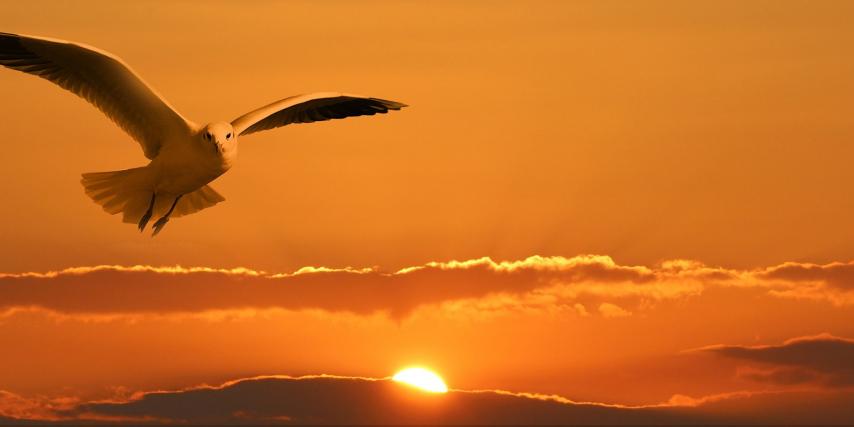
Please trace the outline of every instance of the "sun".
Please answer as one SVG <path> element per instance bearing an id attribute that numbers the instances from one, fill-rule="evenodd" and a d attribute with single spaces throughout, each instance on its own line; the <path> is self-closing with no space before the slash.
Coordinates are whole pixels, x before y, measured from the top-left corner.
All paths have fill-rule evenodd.
<path id="1" fill-rule="evenodd" d="M 446 393 L 448 390 L 447 386 L 440 376 L 429 370 L 418 367 L 412 367 L 400 371 L 393 376 L 392 380 L 412 386 L 422 390 L 434 393 Z"/>

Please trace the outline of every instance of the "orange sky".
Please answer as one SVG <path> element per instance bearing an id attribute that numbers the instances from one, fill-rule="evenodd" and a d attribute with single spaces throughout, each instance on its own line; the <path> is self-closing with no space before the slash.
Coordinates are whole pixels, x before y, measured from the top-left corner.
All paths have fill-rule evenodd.
<path id="1" fill-rule="evenodd" d="M 81 191 L 79 173 L 138 167 L 147 163 L 136 143 L 87 103 L 41 79 L 0 68 L 0 108 L 4 144 L 0 183 L 0 364 L 0 408 L 0 425 L 5 417 L 128 416 L 123 410 L 83 405 L 93 399 L 125 400 L 149 390 L 184 390 L 264 375 L 337 375 L 383 379 L 406 365 L 423 364 L 442 374 L 452 388 L 554 394 L 573 401 L 636 406 L 666 404 L 664 416 L 682 416 L 685 402 L 721 395 L 687 411 L 692 415 L 744 416 L 810 395 L 831 407 L 854 392 L 854 257 L 853 200 L 854 112 L 854 2 L 759 1 L 369 2 L 105 2 L 25 2 L 0 4 L 0 31 L 55 37 L 94 45 L 121 57 L 187 117 L 199 123 L 231 119 L 278 98 L 305 92 L 345 91 L 401 101 L 411 106 L 394 114 L 286 127 L 241 138 L 237 166 L 211 184 L 227 202 L 175 221 L 154 239 L 104 212 Z M 442 414 L 492 407 L 461 394 Z M 278 378 L 284 388 L 311 384 Z M 827 410 L 843 419 L 854 422 L 854 414 Z M 168 418 L 158 407 L 144 416 Z M 309 265 L 334 271 L 301 270 Z"/>

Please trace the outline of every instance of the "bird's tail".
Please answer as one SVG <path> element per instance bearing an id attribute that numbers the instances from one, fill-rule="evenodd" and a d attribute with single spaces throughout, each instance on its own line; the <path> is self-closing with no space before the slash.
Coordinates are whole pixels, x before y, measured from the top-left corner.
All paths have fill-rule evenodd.
<path id="1" fill-rule="evenodd" d="M 178 217 L 188 215 L 212 206 L 226 199 L 208 185 L 206 185 L 193 192 L 183 195 L 177 205 L 171 217 Z"/>
<path id="2" fill-rule="evenodd" d="M 83 174 L 81 182 L 87 195 L 107 212 L 111 214 L 123 213 L 123 221 L 127 223 L 138 223 L 148 209 L 155 191 L 154 180 L 149 169 L 145 167 L 141 167 L 119 171 L 88 173 Z M 182 196 L 172 213 L 171 217 L 178 217 L 191 214 L 212 206 L 226 199 L 209 186 L 205 185 L 197 190 Z M 163 215 L 169 208 L 177 195 L 156 193 L 156 203 L 153 210 L 154 218 Z"/>
<path id="3" fill-rule="evenodd" d="M 153 194 L 153 181 L 149 172 L 145 166 L 121 171 L 87 173 L 83 174 L 81 182 L 87 195 L 105 211 L 111 214 L 123 213 L 123 221 L 129 223 L 137 223 L 147 210 Z"/>

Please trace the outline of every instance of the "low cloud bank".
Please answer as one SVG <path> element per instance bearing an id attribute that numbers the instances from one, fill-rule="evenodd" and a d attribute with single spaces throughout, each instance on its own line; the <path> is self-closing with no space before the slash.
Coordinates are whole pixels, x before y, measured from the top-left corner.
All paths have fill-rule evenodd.
<path id="1" fill-rule="evenodd" d="M 560 397 L 498 391 L 469 391 L 453 390 L 445 394 L 431 394 L 385 379 L 324 376 L 294 377 L 279 376 L 246 378 L 214 387 L 204 386 L 175 391 L 157 391 L 138 394 L 128 400 L 81 403 L 65 409 L 51 409 L 46 416 L 35 418 L 0 416 L 0 424 L 80 424 L 189 424 L 193 425 L 282 424 L 363 424 L 472 425 L 478 424 L 551 425 L 617 425 L 776 424 L 847 423 L 854 421 L 854 410 L 850 404 L 853 392 L 828 393 L 741 392 L 696 399 L 680 396 L 667 404 L 644 407 L 635 407 L 573 402 Z"/>
<path id="2" fill-rule="evenodd" d="M 45 422 L 64 423 L 74 422 L 146 424 L 174 423 L 218 425 L 241 424 L 416 424 L 422 425 L 463 424 L 555 424 L 572 425 L 595 424 L 668 424 L 707 423 L 716 419 L 712 416 L 669 411 L 667 407 L 635 408 L 572 402 L 562 398 L 495 391 L 465 391 L 453 390 L 445 394 L 432 394 L 386 379 L 321 376 L 303 377 L 262 377 L 243 379 L 214 387 L 197 387 L 176 391 L 162 391 L 143 393 L 125 401 L 84 403 L 69 409 L 55 411 L 48 417 L 42 418 Z M 15 418 L 23 423 L 27 419 Z"/>

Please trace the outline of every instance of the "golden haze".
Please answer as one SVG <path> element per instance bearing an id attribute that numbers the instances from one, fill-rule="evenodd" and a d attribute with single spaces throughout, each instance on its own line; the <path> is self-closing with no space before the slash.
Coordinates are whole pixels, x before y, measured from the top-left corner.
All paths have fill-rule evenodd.
<path id="1" fill-rule="evenodd" d="M 500 420 L 595 423 L 854 422 L 854 325 L 853 215 L 854 101 L 854 3 L 843 1 L 608 1 L 464 2 L 8 2 L 0 4 L 0 31 L 47 36 L 86 43 L 119 55 L 187 117 L 198 122 L 229 120 L 277 98 L 329 89 L 398 100 L 412 107 L 386 116 L 291 126 L 242 138 L 236 167 L 211 185 L 228 200 L 191 217 L 177 218 L 155 240 L 103 212 L 82 193 L 79 173 L 135 167 L 146 163 L 137 144 L 90 105 L 40 79 L 0 69 L 3 163 L 0 178 L 0 367 L 0 405 L 0 424 L 10 419 L 261 423 L 324 419 L 352 424 L 404 420 L 422 424 Z M 387 379 L 404 366 L 427 366 L 445 378 L 452 391 L 427 397 Z"/>

